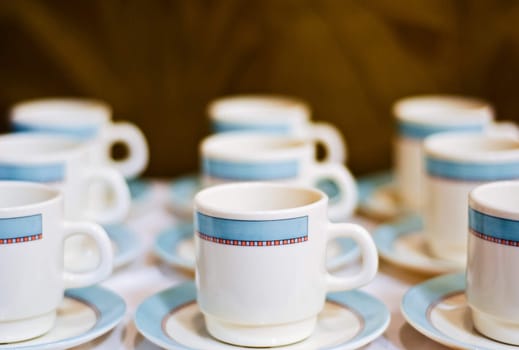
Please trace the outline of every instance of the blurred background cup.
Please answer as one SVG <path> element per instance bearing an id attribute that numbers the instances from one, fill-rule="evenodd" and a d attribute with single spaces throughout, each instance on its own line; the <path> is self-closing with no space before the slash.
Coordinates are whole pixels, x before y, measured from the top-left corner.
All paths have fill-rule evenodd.
<path id="1" fill-rule="evenodd" d="M 519 345 L 519 282 L 517 278 L 517 266 L 519 266 L 519 181 L 504 181 L 486 184 L 478 187 L 470 193 L 469 204 L 469 230 L 466 295 L 472 314 L 474 325 L 479 332 L 489 337 L 505 343 Z"/>
<path id="2" fill-rule="evenodd" d="M 272 181 L 313 186 L 324 180 L 334 183 L 338 191 L 329 202 L 329 216 L 333 219 L 346 218 L 352 216 L 357 204 L 357 188 L 354 178 L 344 165 L 330 161 L 316 161 L 315 148 L 311 141 L 298 137 L 247 132 L 218 134 L 205 138 L 201 144 L 200 151 L 202 160 L 203 186 L 210 186 L 221 183 L 245 181 Z"/>
<path id="3" fill-rule="evenodd" d="M 0 179 L 37 182 L 51 185 L 61 190 L 65 199 L 65 215 L 67 219 L 86 219 L 105 224 L 122 222 L 129 212 L 131 202 L 129 190 L 126 181 L 119 172 L 112 168 L 100 166 L 92 162 L 90 148 L 94 146 L 89 142 L 84 142 L 64 136 L 36 133 L 13 133 L 0 136 Z M 90 187 L 102 184 L 107 188 L 111 195 L 107 198 L 91 200 Z"/>
<path id="4" fill-rule="evenodd" d="M 201 191 L 195 196 L 195 229 L 197 302 L 204 315 L 208 332 L 217 338 L 231 344 L 256 347 L 278 346 L 296 342 L 308 337 L 314 330 L 318 313 L 322 310 L 327 292 L 353 289 L 368 283 L 376 274 L 378 263 L 376 248 L 369 233 L 359 225 L 347 223 L 330 223 L 327 217 L 327 197 L 323 192 L 303 186 L 265 183 L 237 183 L 214 186 Z M 330 275 L 325 268 L 326 242 L 336 237 L 347 237 L 356 241 L 362 251 L 362 266 L 354 275 L 341 277 Z"/>
<path id="5" fill-rule="evenodd" d="M 94 146 L 92 150 L 95 161 L 101 164 L 115 167 L 127 178 L 132 178 L 137 176 L 145 170 L 148 163 L 148 147 L 144 134 L 132 123 L 121 121 L 115 122 L 111 121 L 112 113 L 111 107 L 106 103 L 102 101 L 83 98 L 45 98 L 33 100 L 23 101 L 14 105 L 10 111 L 10 120 L 13 131 L 54 133 L 85 140 L 93 141 Z M 112 147 L 116 144 L 122 144 L 126 149 L 126 156 L 122 159 L 113 159 L 112 154 Z"/>
<path id="6" fill-rule="evenodd" d="M 0 181 L 0 253 L 1 257 L 0 272 L 0 299 L 2 303 L 0 318 L 0 343 L 15 342 L 36 337 L 49 331 L 55 323 L 57 309 L 63 298 L 65 288 L 83 287 L 97 283 L 108 277 L 112 270 L 112 248 L 107 234 L 99 225 L 89 222 L 76 222 L 64 221 L 63 204 L 63 197 L 58 190 L 40 184 L 11 181 Z M 79 274 L 64 269 L 63 262 L 64 256 L 63 245 L 65 239 L 73 235 L 86 236 L 94 241 L 100 252 L 100 263 L 93 269 Z"/>
<path id="7" fill-rule="evenodd" d="M 493 107 L 486 101 L 469 97 L 442 95 L 425 95 L 405 98 L 396 102 L 393 107 L 393 114 L 396 119 L 397 131 L 394 143 L 394 162 L 396 179 L 398 186 L 398 191 L 403 205 L 409 209 L 420 210 L 425 202 L 424 175 L 424 170 L 422 148 L 422 143 L 425 138 L 436 133 L 449 131 L 458 132 L 482 132 L 490 126 L 494 117 Z"/>
<path id="8" fill-rule="evenodd" d="M 479 134 L 455 133 L 444 133 L 428 137 L 424 142 L 426 170 L 427 201 L 424 212 L 426 240 L 432 254 L 437 257 L 466 264 L 468 213 L 467 209 L 469 192 L 477 186 L 487 182 L 503 180 L 519 179 L 519 139 L 503 136 Z"/>
<path id="9" fill-rule="evenodd" d="M 342 163 L 346 161 L 346 144 L 339 130 L 334 126 L 328 123 L 311 121 L 311 110 L 307 103 L 297 98 L 279 95 L 234 95 L 216 99 L 209 104 L 207 111 L 212 124 L 212 128 L 215 133 L 238 131 L 253 131 L 298 136 L 308 138 L 323 146 L 326 160 Z"/>

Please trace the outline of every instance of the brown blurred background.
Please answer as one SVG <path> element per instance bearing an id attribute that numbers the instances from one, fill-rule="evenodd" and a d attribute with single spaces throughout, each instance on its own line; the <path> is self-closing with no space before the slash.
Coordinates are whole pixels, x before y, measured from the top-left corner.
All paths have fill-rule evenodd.
<path id="1" fill-rule="evenodd" d="M 389 106 L 398 98 L 412 94 L 431 93 L 460 93 L 486 98 L 496 105 L 499 119 L 519 120 L 519 100 L 516 95 L 519 82 L 519 2 L 487 0 L 470 1 L 434 0 L 222 0 L 218 1 L 114 0 L 49 1 L 3 0 L 0 4 L 0 108 L 3 116 L 1 131 L 7 131 L 7 110 L 12 103 L 25 99 L 50 96 L 83 96 L 103 99 L 113 105 L 116 119 L 127 119 L 139 125 L 147 136 L 151 149 L 151 161 L 146 176 L 177 176 L 198 169 L 197 142 L 210 131 L 204 108 L 210 100 L 221 95 L 264 92 L 293 95 L 307 100 L 314 109 L 314 118 L 334 123 L 345 134 L 350 150 L 349 165 L 357 175 L 390 167 L 391 161 L 392 119 Z"/>

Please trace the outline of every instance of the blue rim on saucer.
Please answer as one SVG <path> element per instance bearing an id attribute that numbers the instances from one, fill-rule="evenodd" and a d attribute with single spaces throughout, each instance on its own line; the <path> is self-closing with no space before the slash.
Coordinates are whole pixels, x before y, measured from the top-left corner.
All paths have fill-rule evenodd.
<path id="1" fill-rule="evenodd" d="M 144 199 L 149 193 L 151 188 L 151 184 L 147 181 L 142 179 L 127 179 L 127 184 L 130 192 L 131 198 L 133 201 L 140 200 Z"/>
<path id="2" fill-rule="evenodd" d="M 366 201 L 372 196 L 377 189 L 383 186 L 390 184 L 394 182 L 394 176 L 392 171 L 384 171 L 364 176 L 358 179 L 357 184 L 358 191 L 359 205 L 365 205 Z"/>
<path id="3" fill-rule="evenodd" d="M 97 319 L 94 326 L 87 331 L 79 335 L 54 341 L 45 341 L 45 335 L 26 341 L 7 344 L 0 344 L 0 349 L 35 350 L 46 350 L 67 349 L 90 341 L 106 333 L 117 325 L 123 319 L 126 309 L 126 305 L 123 299 L 118 295 L 108 290 L 98 286 L 66 290 L 65 295 L 66 298 L 74 299 L 86 305 L 95 312 Z"/>
<path id="4" fill-rule="evenodd" d="M 464 294 L 465 290 L 465 273 L 458 273 L 456 274 L 444 275 L 429 280 L 413 287 L 407 291 L 402 299 L 400 306 L 403 315 L 407 322 L 420 333 L 433 340 L 450 347 L 466 349 L 492 350 L 505 349 L 517 349 L 516 346 L 506 344 L 493 340 L 482 335 L 475 330 L 469 316 L 451 320 L 452 324 L 448 323 L 445 327 L 454 328 L 457 330 L 457 337 L 453 337 L 440 330 L 431 318 L 431 313 L 433 309 L 442 307 L 441 302 L 446 299 L 456 297 Z M 470 312 L 464 298 L 457 303 L 451 302 L 448 303 L 448 310 L 459 310 L 463 316 L 465 312 Z M 460 335 L 469 342 L 458 339 Z"/>
<path id="5" fill-rule="evenodd" d="M 191 217 L 192 213 L 193 201 L 194 196 L 201 188 L 201 180 L 199 174 L 190 174 L 174 179 L 169 186 L 170 198 L 170 204 L 173 211 L 182 216 Z"/>
<path id="6" fill-rule="evenodd" d="M 193 225 L 189 223 L 183 223 L 181 224 L 175 225 L 161 232 L 156 238 L 154 245 L 154 251 L 159 258 L 168 263 L 175 266 L 190 270 L 194 270 L 195 266 L 195 257 L 190 258 L 183 256 L 179 253 L 177 248 L 180 243 L 193 237 Z"/>
<path id="7" fill-rule="evenodd" d="M 336 183 L 333 181 L 329 179 L 323 178 L 325 179 L 320 179 L 315 185 L 315 187 L 324 192 L 328 196 L 330 203 L 334 203 L 340 200 L 340 190 Z"/>
<path id="8" fill-rule="evenodd" d="M 463 292 L 465 289 L 465 274 L 461 273 L 440 276 L 429 280 L 413 287 L 406 292 L 401 302 L 401 310 L 404 317 L 408 323 L 421 333 L 430 338 L 439 341 L 443 343 L 447 341 L 452 346 L 460 347 L 470 349 L 471 345 L 446 336 L 437 330 L 430 321 L 428 314 L 432 305 L 433 305 L 446 296 L 458 292 Z"/>
<path id="9" fill-rule="evenodd" d="M 425 245 L 423 229 L 423 219 L 418 215 L 409 215 L 399 220 L 379 226 L 375 229 L 372 236 L 378 251 L 381 258 L 395 265 L 416 271 L 435 274 L 455 272 L 465 269 L 463 265 L 430 256 Z M 411 239 L 421 243 L 420 247 L 413 247 L 410 243 L 407 251 L 402 248 L 397 250 L 397 244 L 399 240 L 404 241 L 408 239 L 411 243 Z"/>
<path id="10" fill-rule="evenodd" d="M 394 175 L 392 171 L 384 171 L 365 176 L 359 178 L 357 182 L 358 196 L 359 196 L 358 205 L 358 210 L 364 215 L 378 219 L 388 219 L 397 217 L 405 214 L 409 211 L 401 205 L 396 188 Z"/>
<path id="11" fill-rule="evenodd" d="M 158 293 L 145 300 L 138 306 L 134 318 L 137 329 L 144 337 L 157 345 L 170 350 L 195 350 L 178 342 L 166 334 L 162 324 L 166 318 L 185 306 L 196 302 L 196 288 L 194 282 L 185 282 L 185 283 Z M 382 334 L 389 325 L 390 317 L 389 310 L 382 302 L 366 293 L 357 290 L 353 291 L 330 293 L 327 297 L 328 301 L 352 311 L 361 321 L 361 330 L 352 338 L 337 344 L 323 344 L 322 350 L 356 349 L 372 341 Z M 236 349 L 234 345 L 226 345 L 231 349 Z M 282 346 L 276 349 L 291 348 Z"/>
<path id="12" fill-rule="evenodd" d="M 109 225 L 103 225 L 110 239 L 115 246 L 114 258 L 113 263 L 114 267 L 118 268 L 127 264 L 136 259 L 140 255 L 142 250 L 140 238 L 135 231 L 126 225 L 122 224 L 113 224 Z"/>
<path id="13" fill-rule="evenodd" d="M 156 237 L 153 249 L 157 256 L 171 265 L 189 270 L 194 271 L 195 267 L 195 256 L 190 257 L 184 256 L 177 250 L 180 244 L 193 237 L 194 228 L 192 224 L 188 223 L 182 223 L 173 226 L 163 231 Z M 332 241 L 336 244 L 336 248 L 340 253 L 327 258 L 326 267 L 331 270 L 336 269 L 356 260 L 360 255 L 360 251 L 357 245 L 352 239 L 340 237 Z"/>

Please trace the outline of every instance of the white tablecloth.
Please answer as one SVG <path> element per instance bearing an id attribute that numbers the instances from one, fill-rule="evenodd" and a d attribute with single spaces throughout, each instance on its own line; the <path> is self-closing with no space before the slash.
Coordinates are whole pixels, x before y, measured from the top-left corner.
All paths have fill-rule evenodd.
<path id="1" fill-rule="evenodd" d="M 155 350 L 161 349 L 142 337 L 136 329 L 133 320 L 134 312 L 141 301 L 157 292 L 175 285 L 193 277 L 187 273 L 176 269 L 162 262 L 153 254 L 152 249 L 155 237 L 160 231 L 174 224 L 176 220 L 172 212 L 167 208 L 168 190 L 164 182 L 154 181 L 150 192 L 136 202 L 128 220 L 126 224 L 138 233 L 142 241 L 142 255 L 132 263 L 117 270 L 102 285 L 123 297 L 127 304 L 127 310 L 125 318 L 113 331 L 91 342 L 74 348 L 76 350 L 128 350 L 132 349 L 145 350 Z M 405 322 L 400 311 L 400 300 L 408 288 L 431 277 L 418 274 L 392 266 L 381 261 L 379 272 L 375 279 L 362 289 L 383 301 L 391 312 L 391 321 L 388 329 L 382 336 L 363 348 L 371 350 L 392 349 L 447 349 L 420 334 Z M 366 219 L 356 217 L 354 221 L 364 225 L 367 229 L 373 229 L 376 224 Z M 354 266 L 340 270 L 338 274 L 347 274 L 349 269 L 354 269 Z"/>

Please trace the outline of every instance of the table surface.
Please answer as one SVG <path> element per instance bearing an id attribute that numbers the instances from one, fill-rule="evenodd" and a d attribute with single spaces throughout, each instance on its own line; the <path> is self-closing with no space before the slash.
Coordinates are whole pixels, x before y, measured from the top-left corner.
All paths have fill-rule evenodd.
<path id="1" fill-rule="evenodd" d="M 124 298 L 127 304 L 127 310 L 124 320 L 111 332 L 93 341 L 74 348 L 74 350 L 128 350 L 132 349 L 143 350 L 156 350 L 161 348 L 148 341 L 137 331 L 133 320 L 133 316 L 138 305 L 146 298 L 160 291 L 192 278 L 189 273 L 173 268 L 154 256 L 152 249 L 155 237 L 160 231 L 169 227 L 178 220 L 167 206 L 168 192 L 167 183 L 162 181 L 152 181 L 150 192 L 143 198 L 135 202 L 130 215 L 127 221 L 127 225 L 138 233 L 143 245 L 143 254 L 130 264 L 115 271 L 110 278 L 104 281 L 101 285 L 115 292 Z M 403 295 L 411 286 L 429 279 L 431 275 L 422 275 L 396 267 L 381 261 L 379 271 L 375 279 L 371 283 L 360 289 L 383 301 L 389 309 L 391 314 L 391 321 L 389 327 L 383 335 L 362 349 L 376 350 L 383 349 L 448 349 L 429 339 L 418 332 L 406 323 L 400 311 L 400 302 Z M 376 227 L 377 223 L 361 217 L 355 217 L 352 221 L 360 224 L 370 230 Z M 356 266 L 350 266 L 338 271 L 339 274 L 347 274 L 349 269 L 354 269 Z"/>

